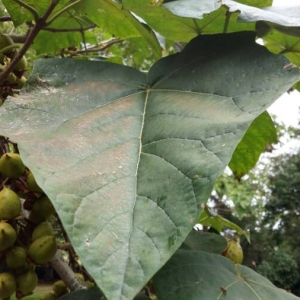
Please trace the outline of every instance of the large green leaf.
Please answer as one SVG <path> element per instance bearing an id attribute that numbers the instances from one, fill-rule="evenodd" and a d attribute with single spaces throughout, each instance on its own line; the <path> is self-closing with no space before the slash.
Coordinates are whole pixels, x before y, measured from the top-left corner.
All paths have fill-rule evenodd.
<path id="1" fill-rule="evenodd" d="M 176 253 L 158 273 L 154 276 L 154 286 L 159 300 L 227 300 L 239 299 L 246 300 L 265 300 L 269 299 L 276 300 L 295 300 L 300 299 L 292 294 L 276 287 L 268 280 L 249 268 L 241 265 L 235 265 L 228 259 L 220 255 L 198 251 L 178 250 Z"/>
<path id="2" fill-rule="evenodd" d="M 197 0 L 177 0 L 165 4 L 164 7 L 171 11 L 175 15 L 181 17 L 195 18 L 202 19 L 204 15 L 218 9 L 222 2 L 224 7 L 228 7 L 230 12 L 240 12 L 238 19 L 243 22 L 249 22 L 266 21 L 271 22 L 285 26 L 300 26 L 300 5 L 296 6 L 285 7 L 285 8 L 275 6 L 273 7 L 259 8 L 252 6 L 243 4 L 230 0 L 224 0 L 220 1 L 216 0 L 205 0 L 200 2 Z M 139 1 L 137 0 L 126 0 L 129 2 Z"/>
<path id="3" fill-rule="evenodd" d="M 261 154 L 266 148 L 268 144 L 277 142 L 277 135 L 275 127 L 273 122 L 268 112 L 264 112 L 254 120 L 248 129 L 246 133 L 238 145 L 230 161 L 229 166 L 233 173 L 234 173 L 235 177 L 240 178 L 244 175 L 248 173 L 256 164 Z"/>
<path id="4" fill-rule="evenodd" d="M 287 61 L 284 57 L 275 55 L 255 43 L 253 33 L 244 32 L 235 34 L 200 36 L 189 43 L 181 53 L 162 59 L 152 67 L 148 76 L 128 67 L 101 62 L 66 59 L 41 60 L 35 64 L 34 73 L 27 88 L 18 98 L 7 100 L 0 110 L 0 133 L 16 141 L 25 164 L 32 170 L 38 183 L 51 199 L 82 262 L 108 299 L 132 299 L 142 287 L 166 262 L 183 242 L 195 223 L 200 211 L 200 204 L 206 201 L 217 178 L 227 165 L 234 150 L 252 121 L 300 78 L 299 70 L 283 68 Z"/>

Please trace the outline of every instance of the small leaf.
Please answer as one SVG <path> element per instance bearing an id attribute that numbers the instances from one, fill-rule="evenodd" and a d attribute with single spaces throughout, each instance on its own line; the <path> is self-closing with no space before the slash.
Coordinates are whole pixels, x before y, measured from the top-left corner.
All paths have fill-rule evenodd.
<path id="1" fill-rule="evenodd" d="M 203 299 L 207 300 L 236 299 L 251 300 L 256 299 L 263 300 L 267 299 L 278 300 L 299 300 L 299 298 L 290 293 L 276 287 L 268 280 L 249 268 L 241 265 L 235 265 L 228 259 L 220 255 L 198 251 L 189 251 L 179 249 L 154 277 L 154 286 L 158 299 L 167 300 L 187 300 L 196 300 Z"/>
<path id="2" fill-rule="evenodd" d="M 294 88 L 300 92 L 300 81 L 296 83 L 293 87 Z"/>
<path id="3" fill-rule="evenodd" d="M 256 164 L 261 154 L 266 148 L 268 144 L 275 143 L 277 142 L 277 135 L 275 127 L 273 122 L 269 114 L 265 111 L 254 120 L 251 124 L 246 133 L 238 145 L 234 152 L 230 162 L 229 166 L 236 178 L 240 178 L 244 175 L 248 173 Z"/>
<path id="4" fill-rule="evenodd" d="M 250 243 L 250 233 L 244 230 L 236 224 L 224 218 L 219 215 L 210 212 L 210 209 L 206 206 L 201 213 L 198 219 L 198 223 L 199 223 L 205 226 L 212 227 L 219 232 L 225 227 L 236 231 L 238 235 L 244 235 L 249 243 Z"/>
<path id="5" fill-rule="evenodd" d="M 16 27 L 26 22 L 29 22 L 34 20 L 34 16 L 25 8 L 14 1 L 8 0 L 4 0 L 2 1 L 9 14 L 12 19 L 15 26 Z M 37 12 L 40 17 L 45 13 L 48 8 L 50 4 L 49 0 L 41 0 L 37 1 L 31 0 L 22 1 L 30 6 Z M 60 1 L 56 1 L 58 2 L 56 6 L 51 15 L 53 15 L 60 10 L 67 4 L 70 2 L 67 0 L 62 0 Z"/>
<path id="6" fill-rule="evenodd" d="M 249 243 L 250 243 L 250 233 L 244 230 L 236 224 L 224 218 L 219 215 L 217 216 L 216 217 L 217 221 L 224 226 L 230 229 L 232 229 L 236 231 L 238 235 L 244 235 Z"/>

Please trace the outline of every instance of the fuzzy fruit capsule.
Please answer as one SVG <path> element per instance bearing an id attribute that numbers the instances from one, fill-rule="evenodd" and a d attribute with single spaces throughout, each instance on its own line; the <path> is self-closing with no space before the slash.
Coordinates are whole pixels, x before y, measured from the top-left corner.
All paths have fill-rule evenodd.
<path id="1" fill-rule="evenodd" d="M 39 238 L 43 236 L 50 235 L 54 235 L 54 231 L 52 225 L 48 222 L 43 222 L 36 226 L 32 233 L 32 241 L 34 241 Z"/>
<path id="2" fill-rule="evenodd" d="M 238 240 L 234 239 L 233 239 L 229 241 L 228 241 L 226 249 L 224 250 L 222 254 L 228 258 L 234 263 L 237 264 L 241 264 L 243 260 L 243 250 Z"/>
<path id="3" fill-rule="evenodd" d="M 47 235 L 39 238 L 32 242 L 30 246 L 29 245 L 28 253 L 29 257 L 36 263 L 38 264 L 42 264 L 46 263 L 52 259 L 55 254 L 57 250 L 57 245 L 55 236 L 51 235 Z"/>
<path id="4" fill-rule="evenodd" d="M 20 275 L 17 279 L 17 291 L 23 295 L 25 296 L 31 294 L 37 285 L 38 281 L 38 278 L 35 272 L 30 270 Z"/>
<path id="5" fill-rule="evenodd" d="M 16 290 L 16 283 L 15 279 L 12 274 L 8 273 L 0 273 L 0 299 L 5 299 L 10 297 Z"/>
<path id="6" fill-rule="evenodd" d="M 14 244 L 17 238 L 17 234 L 14 228 L 9 224 L 4 222 L 0 222 L 0 251 L 6 250 L 8 248 Z"/>
<path id="7" fill-rule="evenodd" d="M 16 246 L 8 252 L 6 254 L 6 263 L 8 267 L 14 269 L 23 267 L 26 264 L 27 260 L 27 254 L 26 250 L 22 247 L 20 246 Z"/>
<path id="8" fill-rule="evenodd" d="M 56 296 L 58 297 L 62 295 L 67 293 L 68 291 L 68 289 L 65 283 L 63 282 L 65 281 L 60 280 L 55 282 L 52 288 Z"/>
<path id="9" fill-rule="evenodd" d="M 26 181 L 28 189 L 33 192 L 42 193 L 43 193 L 43 191 L 38 185 L 36 182 L 36 181 L 33 174 L 30 172 L 27 177 Z"/>
<path id="10" fill-rule="evenodd" d="M 0 161 L 0 173 L 1 173 L 3 177 L 13 178 L 17 178 L 21 176 L 24 172 L 25 170 L 25 166 L 21 159 L 20 155 L 17 153 L 6 153 L 1 156 Z"/>
<path id="11" fill-rule="evenodd" d="M 15 192 L 8 188 L 4 186 L 4 187 L 0 192 L 0 219 L 3 220 L 10 220 L 18 216 L 21 212 L 21 203 L 20 198 Z"/>
<path id="12" fill-rule="evenodd" d="M 55 211 L 54 207 L 49 198 L 45 195 L 44 195 L 39 198 L 35 200 L 32 207 L 32 211 L 37 214 L 40 218 L 46 219 L 47 218 L 51 215 L 55 213 Z"/>

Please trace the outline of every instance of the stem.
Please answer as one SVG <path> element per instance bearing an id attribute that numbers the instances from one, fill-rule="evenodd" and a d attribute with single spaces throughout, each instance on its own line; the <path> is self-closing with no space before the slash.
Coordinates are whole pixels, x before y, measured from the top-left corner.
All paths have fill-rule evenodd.
<path id="1" fill-rule="evenodd" d="M 198 25 L 195 19 L 194 18 L 192 19 L 195 26 L 196 31 L 199 36 L 201 34 L 201 30 Z"/>
<path id="2" fill-rule="evenodd" d="M 226 19 L 224 24 L 223 33 L 227 33 L 228 28 L 230 19 L 232 14 L 233 14 L 232 12 L 228 11 L 226 13 Z"/>
<path id="3" fill-rule="evenodd" d="M 54 256 L 50 261 L 50 263 L 55 270 L 70 290 L 70 292 L 88 288 L 78 279 L 74 272 L 63 259 L 60 250 L 58 250 Z"/>
<path id="4" fill-rule="evenodd" d="M 10 178 L 5 178 L 2 183 L 1 186 L 1 188 L 3 188 L 5 184 L 6 184 L 9 179 Z"/>
<path id="5" fill-rule="evenodd" d="M 59 0 L 52 0 L 47 10 L 43 16 L 37 20 L 35 26 L 31 28 L 29 32 L 25 42 L 22 48 L 18 51 L 13 59 L 10 63 L 8 67 L 1 73 L 0 74 L 0 86 L 5 80 L 8 75 L 14 68 L 18 61 L 22 58 L 33 42 L 35 38 L 43 27 L 46 25 L 46 21 L 49 16 L 52 12 L 56 6 L 58 4 Z M 13 0 L 16 1 L 20 1 L 18 0 Z"/>
<path id="6" fill-rule="evenodd" d="M 23 45 L 17 44 L 12 44 L 14 45 L 10 45 L 6 47 L 1 49 L 0 52 L 0 54 L 2 54 L 8 51 L 16 48 L 19 48 Z"/>
<path id="7" fill-rule="evenodd" d="M 22 2 L 24 1 L 18 0 L 12 0 L 16 3 L 23 7 L 30 12 L 33 16 L 35 21 L 37 21 L 39 19 L 39 15 L 37 11 L 31 6 L 26 3 Z"/>
<path id="8" fill-rule="evenodd" d="M 111 40 L 104 42 L 99 45 L 88 49 L 80 50 L 77 51 L 78 54 L 82 54 L 86 53 L 95 52 L 103 51 L 105 50 L 114 44 L 123 42 L 123 40 L 117 39 L 111 39 Z"/>
<path id="9" fill-rule="evenodd" d="M 3 16 L 1 17 L 0 18 L 0 22 L 3 22 L 12 21 L 12 18 L 9 16 Z"/>
<path id="10" fill-rule="evenodd" d="M 49 25 L 58 17 L 66 11 L 75 5 L 81 2 L 83 0 L 77 0 L 72 3 L 68 5 L 63 8 L 52 17 L 49 19 L 46 25 L 48 26 Z"/>
<path id="11" fill-rule="evenodd" d="M 90 25 L 90 26 L 83 28 L 84 27 L 76 28 L 69 28 L 61 29 L 51 28 L 47 27 L 41 29 L 45 31 L 56 32 L 74 32 L 81 31 L 79 32 L 84 31 L 90 29 L 92 29 L 96 27 L 96 25 Z"/>

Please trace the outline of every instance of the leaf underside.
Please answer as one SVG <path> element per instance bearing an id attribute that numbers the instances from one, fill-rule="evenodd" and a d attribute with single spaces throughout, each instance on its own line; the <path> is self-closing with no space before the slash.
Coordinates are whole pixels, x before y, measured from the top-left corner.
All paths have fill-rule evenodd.
<path id="1" fill-rule="evenodd" d="M 181 53 L 162 59 L 153 66 L 147 76 L 131 68 L 103 62 L 56 59 L 41 60 L 36 63 L 31 79 L 20 97 L 7 100 L 0 110 L 0 133 L 17 142 L 24 162 L 33 172 L 38 183 L 53 202 L 75 249 L 84 265 L 108 299 L 132 299 L 149 279 L 161 268 L 183 242 L 197 220 L 201 203 L 206 201 L 217 178 L 227 165 L 235 148 L 251 122 L 299 79 L 299 70 L 284 67 L 288 62 L 284 57 L 274 55 L 255 43 L 254 33 L 243 32 L 233 34 L 206 36 L 200 36 L 191 41 Z"/>

